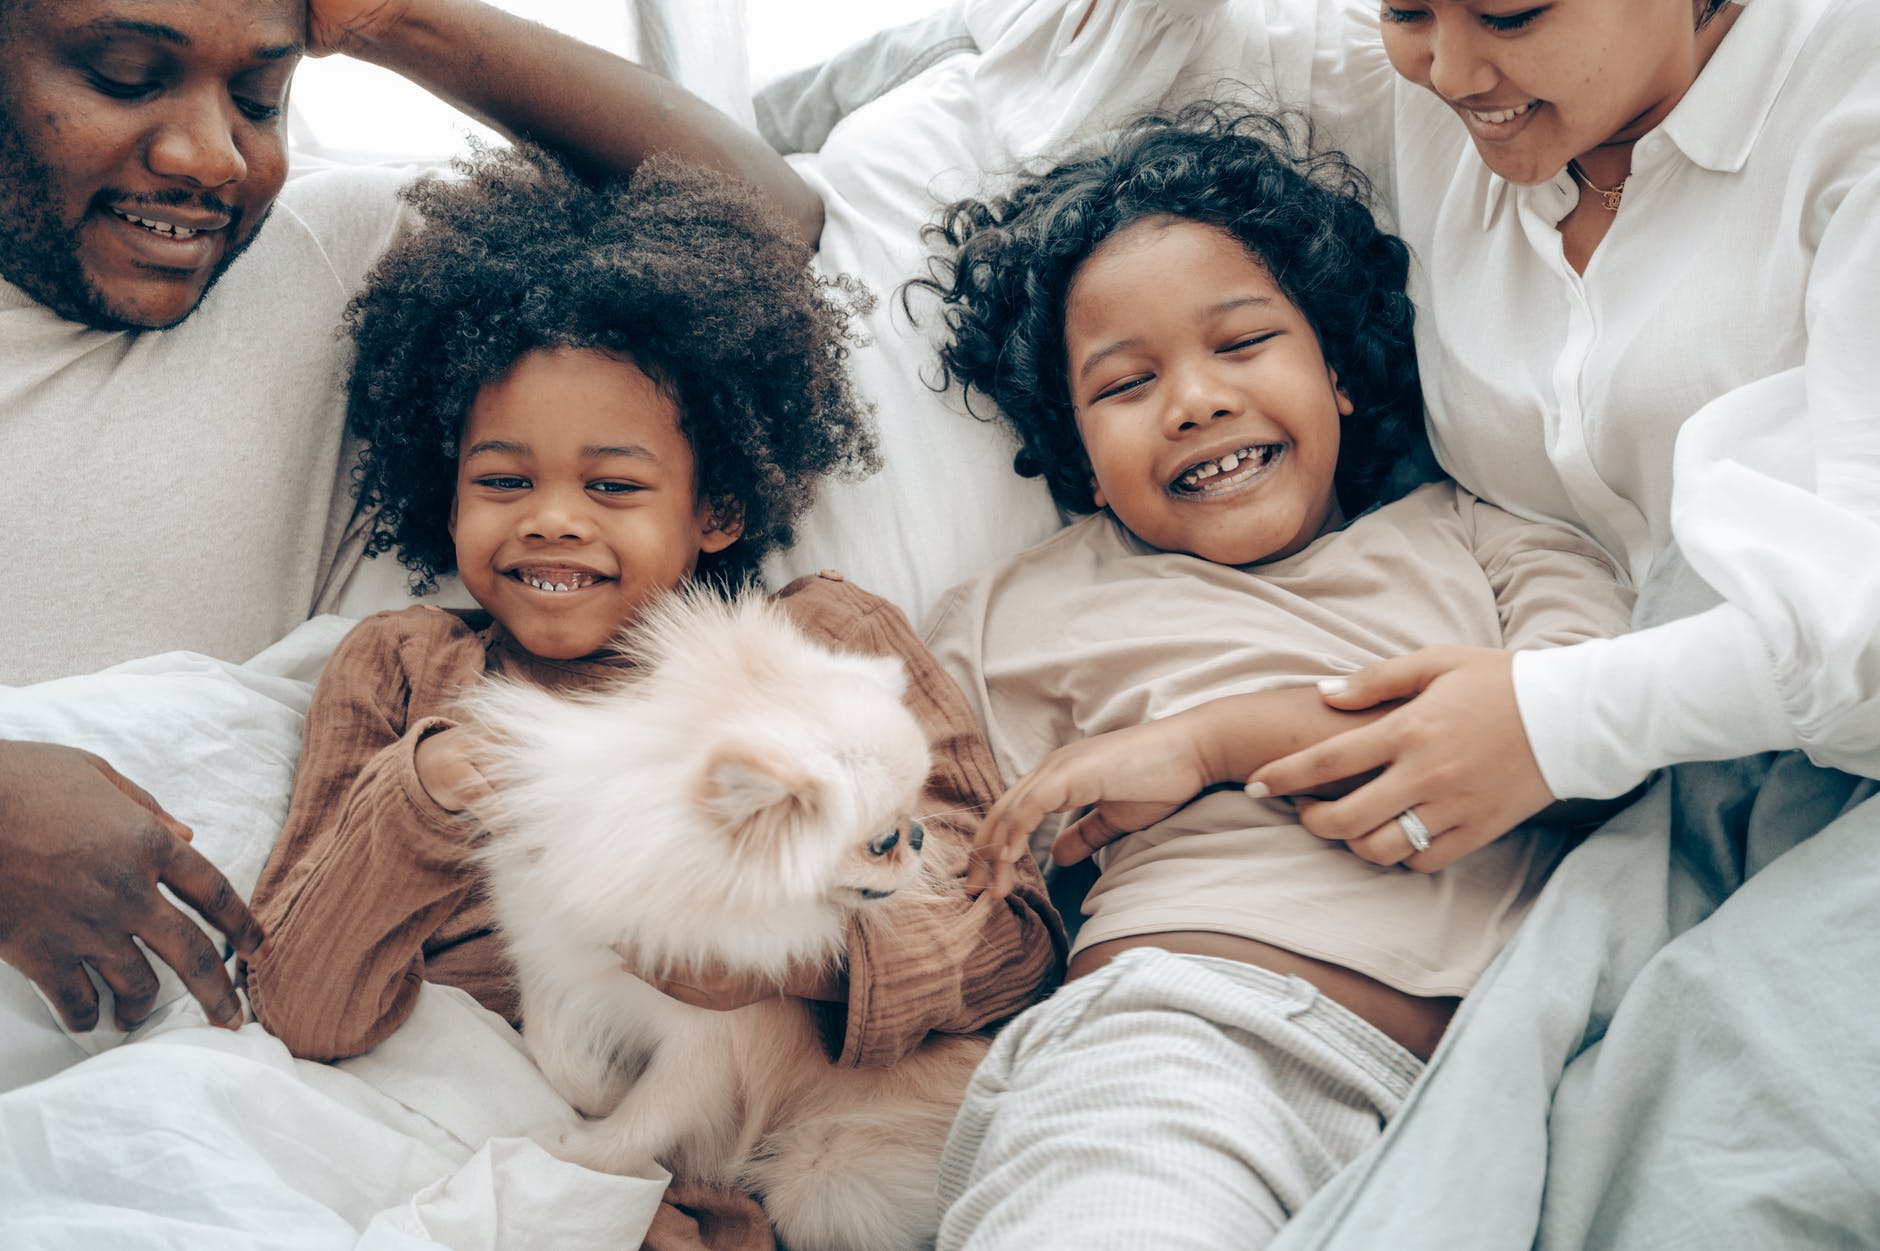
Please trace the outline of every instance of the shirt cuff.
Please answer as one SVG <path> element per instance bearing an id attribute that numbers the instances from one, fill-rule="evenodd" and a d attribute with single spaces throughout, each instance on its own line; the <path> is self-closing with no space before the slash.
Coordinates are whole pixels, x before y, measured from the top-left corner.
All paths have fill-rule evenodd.
<path id="1" fill-rule="evenodd" d="M 1747 614 L 1727 604 L 1687 618 L 1616 638 L 1516 654 L 1513 664 L 1515 695 L 1529 743 L 1548 787 L 1557 798 L 1612 798 L 1632 790 L 1657 767 L 1688 761 L 1727 759 L 1800 745 L 1797 733 L 1781 702 L 1768 649 Z"/>

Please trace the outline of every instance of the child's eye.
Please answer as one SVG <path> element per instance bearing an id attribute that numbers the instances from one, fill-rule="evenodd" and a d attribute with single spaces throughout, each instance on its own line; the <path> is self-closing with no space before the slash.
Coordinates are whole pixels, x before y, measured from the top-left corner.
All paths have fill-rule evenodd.
<path id="1" fill-rule="evenodd" d="M 1483 25 L 1494 32 L 1506 33 L 1518 30 L 1526 26 L 1540 16 L 1545 8 L 1536 8 L 1512 14 L 1500 15 L 1482 15 L 1480 19 Z"/>
<path id="2" fill-rule="evenodd" d="M 510 491 L 527 489 L 530 485 L 530 481 L 524 477 L 516 475 L 487 475 L 474 480 L 476 485 L 500 491 Z"/>
<path id="3" fill-rule="evenodd" d="M 1229 354 L 1257 346 L 1275 337 L 1278 332 L 1262 332 L 1236 341 L 1223 348 L 1219 349 L 1219 354 Z"/>
<path id="4" fill-rule="evenodd" d="M 1104 400 L 1132 391 L 1152 380 L 1153 375 L 1145 375 L 1127 379 L 1109 386 L 1098 392 L 1093 398 L 1093 402 Z"/>
<path id="5" fill-rule="evenodd" d="M 644 490 L 642 486 L 636 483 L 618 480 L 605 480 L 588 483 L 589 489 L 602 494 L 613 495 L 623 495 L 635 493 Z"/>
<path id="6" fill-rule="evenodd" d="M 1381 9 L 1381 17 L 1387 21 L 1398 24 L 1406 24 L 1417 20 L 1427 15 L 1422 10 L 1412 9 L 1404 9 L 1384 4 Z"/>

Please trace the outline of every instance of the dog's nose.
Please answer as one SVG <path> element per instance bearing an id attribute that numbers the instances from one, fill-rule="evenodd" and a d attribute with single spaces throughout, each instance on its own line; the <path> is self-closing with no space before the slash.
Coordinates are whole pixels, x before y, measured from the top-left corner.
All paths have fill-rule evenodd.
<path id="1" fill-rule="evenodd" d="M 899 843 L 900 831 L 897 829 L 887 832 L 868 844 L 868 849 L 873 856 L 883 856 Z"/>
<path id="2" fill-rule="evenodd" d="M 911 850 L 917 851 L 921 850 L 924 839 L 924 831 L 921 825 L 916 821 L 909 823 L 908 836 L 908 843 Z"/>

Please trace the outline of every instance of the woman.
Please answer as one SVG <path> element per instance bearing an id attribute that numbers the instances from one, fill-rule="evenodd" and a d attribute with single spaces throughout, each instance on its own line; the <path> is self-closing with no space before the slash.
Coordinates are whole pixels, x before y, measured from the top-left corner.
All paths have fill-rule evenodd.
<path id="1" fill-rule="evenodd" d="M 1438 459 L 1465 487 L 1513 512 L 1574 527 L 1603 546 L 1644 590 L 1640 630 L 1622 639 L 1525 655 L 1440 648 L 1354 674 L 1327 697 L 1344 709 L 1410 696 L 1394 713 L 1257 772 L 1252 782 L 1280 795 L 1377 768 L 1375 779 L 1308 815 L 1308 826 L 1373 861 L 1432 872 L 1455 863 L 1557 798 L 1624 795 L 1660 766 L 1707 760 L 1675 770 L 1569 862 L 1443 1052 L 1379 1152 L 1283 1235 L 1281 1245 L 1453 1245 L 1465 1227 L 1476 1244 L 1637 1245 L 1688 1236 L 1698 1245 L 1873 1244 L 1872 1147 L 1841 1127 L 1875 1122 L 1870 995 L 1835 992 L 1870 982 L 1880 805 L 1860 806 L 1880 768 L 1880 357 L 1870 345 L 1880 310 L 1880 6 L 1854 0 L 1550 0 L 1241 1 L 1047 0 L 1018 9 L 968 8 L 975 38 L 1012 77 L 1014 108 L 1065 111 L 1099 75 L 1117 114 L 1235 78 L 1259 81 L 1369 170 L 1417 259 L 1418 357 Z M 1806 1026 L 1771 1018 L 1766 1005 L 1801 988 L 1812 1006 Z M 1766 1138 L 1755 1156 L 1733 1145 L 1748 1131 Z"/>

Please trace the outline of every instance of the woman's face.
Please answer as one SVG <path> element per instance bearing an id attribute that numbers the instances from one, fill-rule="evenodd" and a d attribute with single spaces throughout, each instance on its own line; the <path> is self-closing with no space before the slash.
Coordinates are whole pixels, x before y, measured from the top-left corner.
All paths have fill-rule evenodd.
<path id="1" fill-rule="evenodd" d="M 1734 14 L 1730 7 L 1699 31 L 1692 0 L 1423 0 L 1385 0 L 1381 12 L 1382 39 L 1392 64 L 1406 79 L 1433 92 L 1455 111 L 1488 167 L 1509 181 L 1528 186 L 1557 176 L 1569 161 L 1604 144 L 1630 142 L 1661 122 L 1689 87 Z"/>

